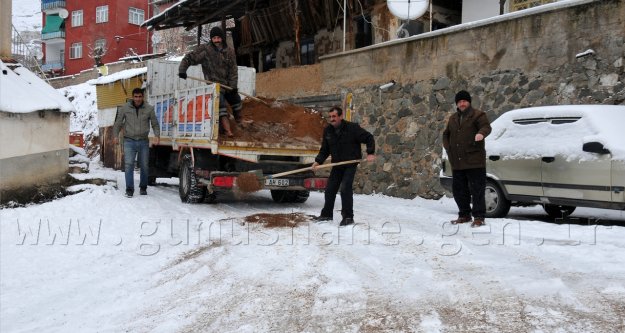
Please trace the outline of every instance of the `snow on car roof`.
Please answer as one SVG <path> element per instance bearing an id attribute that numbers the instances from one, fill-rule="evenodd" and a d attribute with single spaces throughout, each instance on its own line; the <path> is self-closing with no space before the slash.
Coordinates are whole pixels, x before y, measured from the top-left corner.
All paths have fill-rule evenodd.
<path id="1" fill-rule="evenodd" d="M 493 132 L 486 138 L 486 149 L 488 155 L 499 155 L 505 158 L 513 159 L 518 158 L 531 158 L 560 155 L 566 156 L 567 160 L 589 160 L 596 159 L 599 155 L 582 151 L 583 144 L 589 142 L 601 142 L 612 154 L 612 159 L 625 160 L 625 132 L 622 127 L 625 122 L 625 106 L 599 105 L 559 105 L 527 108 L 514 110 L 505 113 L 492 123 Z"/>

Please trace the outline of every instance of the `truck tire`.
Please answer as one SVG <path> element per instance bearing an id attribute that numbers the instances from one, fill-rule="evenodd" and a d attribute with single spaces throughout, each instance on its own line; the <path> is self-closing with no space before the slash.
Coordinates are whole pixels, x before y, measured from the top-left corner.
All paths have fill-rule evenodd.
<path id="1" fill-rule="evenodd" d="M 183 156 L 181 165 L 179 169 L 179 194 L 182 202 L 187 203 L 194 203 L 203 202 L 205 198 L 207 190 L 205 187 L 199 187 L 197 177 L 191 164 L 191 156 L 187 154 Z"/>
<path id="2" fill-rule="evenodd" d="M 568 216 L 572 214 L 576 208 L 575 206 L 556 205 L 552 204 L 544 204 L 543 207 L 545 211 L 550 217 L 555 219 L 558 218 L 563 218 Z"/>
<path id="3" fill-rule="evenodd" d="M 505 195 L 503 191 L 496 182 L 488 178 L 486 182 L 485 193 L 485 200 L 486 208 L 485 217 L 490 218 L 500 218 L 505 217 L 508 213 L 510 209 L 510 201 L 506 199 Z"/>
<path id="4" fill-rule="evenodd" d="M 289 190 L 272 190 L 270 191 L 273 201 L 280 203 L 303 203 L 308 200 L 309 195 L 309 191 Z"/>

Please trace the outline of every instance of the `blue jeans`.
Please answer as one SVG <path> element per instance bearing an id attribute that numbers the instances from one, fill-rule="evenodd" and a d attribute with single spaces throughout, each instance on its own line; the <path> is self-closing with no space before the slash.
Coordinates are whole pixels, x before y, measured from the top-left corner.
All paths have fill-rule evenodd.
<path id="1" fill-rule="evenodd" d="M 124 158 L 126 189 L 134 191 L 134 172 L 135 160 L 137 156 L 140 169 L 140 188 L 147 188 L 149 167 L 148 165 L 149 151 L 149 140 L 137 140 L 126 138 L 124 138 Z"/>

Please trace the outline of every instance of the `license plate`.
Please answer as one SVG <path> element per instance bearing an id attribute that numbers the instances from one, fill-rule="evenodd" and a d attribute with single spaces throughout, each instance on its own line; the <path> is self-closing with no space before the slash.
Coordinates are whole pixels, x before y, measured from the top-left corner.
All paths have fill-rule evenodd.
<path id="1" fill-rule="evenodd" d="M 265 185 L 268 186 L 289 186 L 289 179 L 266 179 L 265 181 Z"/>

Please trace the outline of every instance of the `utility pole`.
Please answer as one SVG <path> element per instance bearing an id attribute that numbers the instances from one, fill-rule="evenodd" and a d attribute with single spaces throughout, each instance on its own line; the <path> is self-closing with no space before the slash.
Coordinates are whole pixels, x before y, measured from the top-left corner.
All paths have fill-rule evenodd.
<path id="1" fill-rule="evenodd" d="M 8 59 L 12 58 L 11 38 L 12 34 L 12 0 L 0 0 L 0 59 Z"/>

